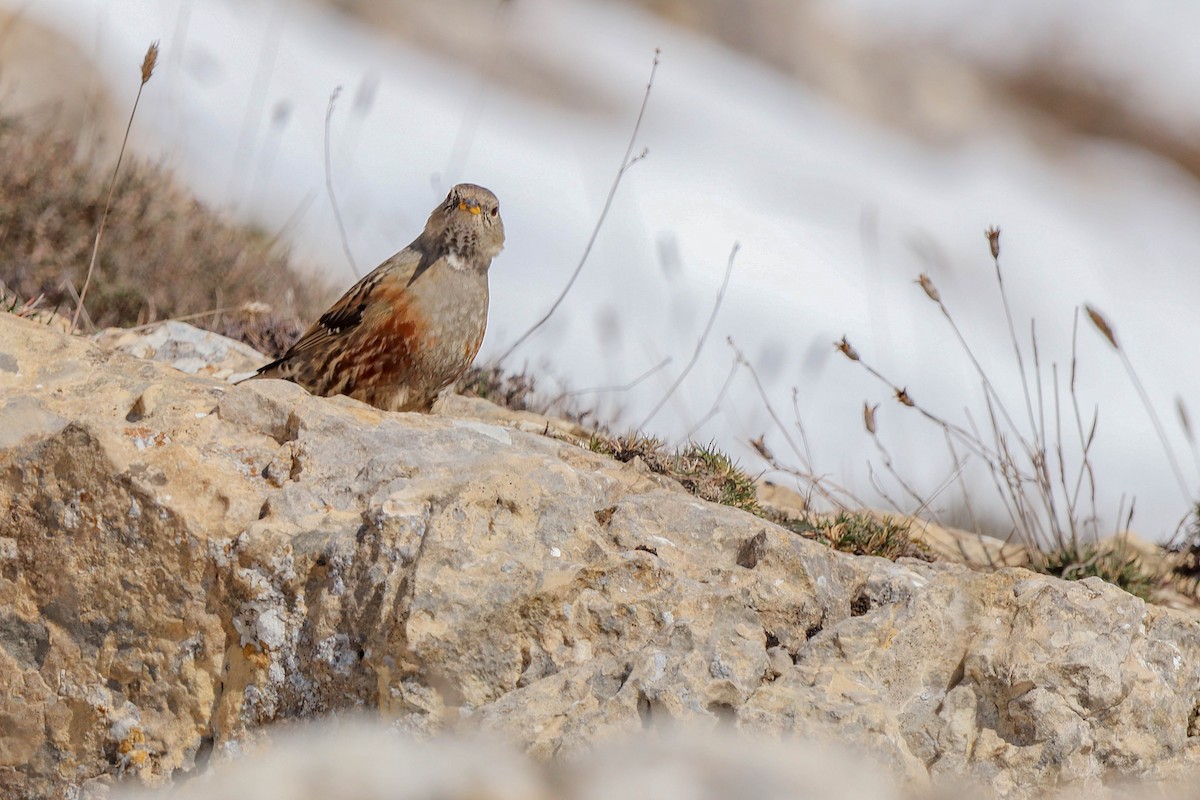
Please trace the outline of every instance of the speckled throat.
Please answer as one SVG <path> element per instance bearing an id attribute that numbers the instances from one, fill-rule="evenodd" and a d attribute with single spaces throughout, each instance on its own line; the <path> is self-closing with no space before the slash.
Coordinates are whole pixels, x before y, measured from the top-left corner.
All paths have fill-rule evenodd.
<path id="1" fill-rule="evenodd" d="M 476 225 L 451 224 L 446 227 L 440 247 L 446 255 L 448 263 L 456 269 L 471 269 L 486 271 L 490 265 L 491 260 L 496 253 L 481 253 L 479 232 Z"/>

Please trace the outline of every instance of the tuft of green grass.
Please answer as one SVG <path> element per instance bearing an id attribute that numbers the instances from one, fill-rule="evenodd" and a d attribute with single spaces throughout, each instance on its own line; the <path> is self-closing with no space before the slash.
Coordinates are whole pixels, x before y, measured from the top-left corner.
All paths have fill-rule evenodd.
<path id="1" fill-rule="evenodd" d="M 1089 577 L 1098 577 L 1123 589 L 1127 592 L 1148 601 L 1151 593 L 1162 581 L 1144 562 L 1137 552 L 1113 546 L 1109 543 L 1088 542 L 1084 543 L 1066 543 L 1061 547 L 1039 553 L 1029 567 L 1035 571 L 1067 580 L 1082 580 Z"/>
<path id="2" fill-rule="evenodd" d="M 675 454 L 675 478 L 692 493 L 707 500 L 734 507 L 756 514 L 761 514 L 761 509 L 758 503 L 754 479 L 738 467 L 729 456 L 715 447 L 713 443 L 706 445 L 690 443 Z"/>
<path id="3" fill-rule="evenodd" d="M 677 449 L 670 449 L 661 439 L 636 432 L 618 436 L 595 431 L 588 442 L 588 449 L 626 463 L 639 457 L 651 472 L 672 478 L 693 494 L 703 499 L 740 509 L 780 525 L 793 532 L 838 550 L 857 555 L 871 555 L 891 559 L 908 557 L 931 561 L 935 558 L 926 546 L 912 538 L 909 523 L 890 517 L 881 517 L 868 512 L 841 512 L 833 516 L 809 514 L 796 518 L 767 509 L 758 504 L 755 480 L 713 444 L 703 445 L 691 442 Z"/>
<path id="4" fill-rule="evenodd" d="M 855 555 L 871 555 L 894 560 L 904 557 L 933 561 L 935 557 L 924 544 L 911 537 L 911 523 L 891 517 L 883 517 L 864 511 L 854 512 L 842 511 L 834 515 L 807 514 L 799 518 L 782 518 L 774 521 L 791 531 L 837 550 Z"/>
<path id="5" fill-rule="evenodd" d="M 673 478 L 694 495 L 709 501 L 738 508 L 760 516 L 764 513 L 757 501 L 754 479 L 738 467 L 732 459 L 712 444 L 704 445 L 692 442 L 672 451 L 659 439 L 639 433 L 614 436 L 601 432 L 594 432 L 587 445 L 591 451 L 612 457 L 621 462 L 629 462 L 639 457 L 651 472 Z"/>

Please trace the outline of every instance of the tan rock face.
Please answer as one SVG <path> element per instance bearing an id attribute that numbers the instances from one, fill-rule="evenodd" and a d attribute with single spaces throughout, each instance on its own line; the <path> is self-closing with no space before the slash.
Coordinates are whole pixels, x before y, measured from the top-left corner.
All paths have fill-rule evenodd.
<path id="1" fill-rule="evenodd" d="M 562 442 L 476 419 L 382 413 L 351 400 L 312 398 L 292 383 L 256 381 L 234 387 L 112 351 L 0 314 L 0 796 L 61 797 L 123 778 L 156 786 L 249 745 L 269 723 L 351 709 L 375 712 L 417 733 L 480 728 L 501 734 L 538 757 L 577 754 L 605 740 L 687 726 L 806 736 L 851 744 L 916 786 L 944 778 L 974 780 L 997 796 L 1033 797 L 1049 784 L 1093 787 L 1113 776 L 1181 777 L 1196 764 L 1200 634 L 1196 623 L 1096 581 L 1069 584 L 1016 569 L 986 574 L 955 566 L 846 557 L 739 511 L 700 502 L 673 483 Z"/>

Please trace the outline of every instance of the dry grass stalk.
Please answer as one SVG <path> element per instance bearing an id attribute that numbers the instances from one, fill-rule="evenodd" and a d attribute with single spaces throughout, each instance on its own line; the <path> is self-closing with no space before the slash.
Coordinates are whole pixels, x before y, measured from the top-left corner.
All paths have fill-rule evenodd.
<path id="1" fill-rule="evenodd" d="M 1090 305 L 1085 305 L 1085 310 L 1092 324 L 1110 344 L 1117 353 L 1152 423 L 1186 503 L 1190 504 L 1193 498 L 1175 454 L 1171 446 L 1160 418 L 1125 349 L 1119 344 L 1113 328 L 1104 315 Z M 1177 536 L 1182 529 L 1182 522 L 1175 532 Z"/>
<path id="2" fill-rule="evenodd" d="M 1193 429 L 1189 412 L 1183 398 L 1176 396 L 1176 412 L 1190 449 L 1196 474 L 1200 475 L 1200 449 Z"/>
<path id="3" fill-rule="evenodd" d="M 914 409 L 941 428 L 955 465 L 953 477 L 970 499 L 960 476 L 969 456 L 983 461 L 1011 524 L 1011 532 L 1028 548 L 1036 568 L 1069 578 L 1098 574 L 1144 596 L 1145 582 L 1153 578 L 1135 556 L 1125 552 L 1123 545 L 1101 548 L 1084 542 L 1100 540 L 1091 454 L 1096 432 L 1097 413 L 1093 411 L 1089 420 L 1082 413 L 1076 389 L 1078 312 L 1073 330 L 1068 395 L 1062 396 L 1057 365 L 1050 366 L 1048 390 L 1043 384 L 1044 370 L 1038 348 L 1036 326 L 1029 326 L 1033 381 L 1015 328 L 1000 266 L 1000 230 L 992 227 L 986 233 L 1004 308 L 1027 414 L 1027 425 L 1018 426 L 927 273 L 916 279 L 926 296 L 937 305 L 982 383 L 986 422 L 981 428 L 967 410 L 967 425 L 956 424 L 917 403 L 908 392 L 867 363 L 844 336 L 834 347 L 890 388 L 898 402 Z M 1183 488 L 1182 476 L 1149 400 L 1113 330 L 1104 316 L 1090 306 L 1084 308 L 1089 319 L 1120 355 L 1147 408 Z M 874 406 L 864 405 L 864 424 L 880 451 L 885 467 L 920 511 L 930 509 L 930 498 L 923 497 L 896 471 L 890 454 L 879 439 Z M 1068 457 L 1063 412 L 1068 396 L 1078 462 L 1075 468 Z M 1115 521 L 1119 531 L 1132 525 L 1134 504 L 1122 498 Z M 1186 431 L 1191 429 L 1185 409 L 1179 412 Z M 1046 414 L 1047 390 L 1053 405 Z M 969 517 L 978 520 L 972 509 L 968 508 Z"/>
<path id="4" fill-rule="evenodd" d="M 658 402 L 637 427 L 640 429 L 645 428 L 665 405 L 683 382 L 697 362 L 712 328 L 729 284 L 735 259 L 740 248 L 740 243 L 735 242 L 729 255 L 722 283 L 715 300 L 709 318 L 697 342 L 692 356 L 688 363 Z"/>
<path id="5" fill-rule="evenodd" d="M 689 430 L 686 435 L 687 440 L 693 439 L 698 431 L 719 413 L 728 391 L 732 384 L 739 366 L 736 355 L 731 363 L 725 379 L 712 404 L 709 409 Z"/>
<path id="6" fill-rule="evenodd" d="M 334 190 L 331 161 L 331 121 L 336 102 L 342 90 L 342 86 L 337 86 L 330 95 L 324 122 L 324 149 L 325 183 L 344 253 L 356 279 L 362 278 L 352 253 Z"/>
<path id="7" fill-rule="evenodd" d="M 749 442 L 772 470 L 784 473 L 794 478 L 806 505 L 811 507 L 814 496 L 819 497 L 834 508 L 843 511 L 864 507 L 865 503 L 852 492 L 832 480 L 828 475 L 820 474 L 814 469 L 806 431 L 797 404 L 798 392 L 793 388 L 793 410 L 796 432 L 800 440 L 798 444 L 770 400 L 754 367 L 737 347 L 731 337 L 727 342 L 735 354 L 734 367 L 743 369 L 750 375 L 761 402 L 799 465 L 786 463 L 775 455 L 765 443 L 765 433 Z M 847 352 L 854 352 L 846 342 Z"/>
<path id="8" fill-rule="evenodd" d="M 661 52 L 656 48 L 649 78 L 627 147 L 604 204 L 581 257 L 566 285 L 552 304 L 549 310 L 496 359 L 499 363 L 506 361 L 517 348 L 527 340 L 551 318 L 563 301 L 577 279 L 588 259 L 613 202 L 622 179 L 628 170 L 648 156 L 648 150 L 644 149 L 637 155 L 633 154 L 652 90 Z"/>
<path id="9" fill-rule="evenodd" d="M 101 242 L 111 207 L 119 170 L 124 157 L 130 132 L 143 89 L 150 79 L 156 65 L 159 51 L 157 41 L 151 43 L 144 57 L 140 71 L 141 79 L 128 122 L 116 164 L 110 181 L 108 194 L 95 237 L 93 248 L 85 279 L 71 323 L 70 332 L 74 332 L 77 328 L 95 268 Z"/>

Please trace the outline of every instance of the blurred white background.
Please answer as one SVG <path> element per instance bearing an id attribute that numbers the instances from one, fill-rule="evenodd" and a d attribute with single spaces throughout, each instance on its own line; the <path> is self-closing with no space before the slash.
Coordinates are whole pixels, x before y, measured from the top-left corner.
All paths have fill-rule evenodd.
<path id="1" fill-rule="evenodd" d="M 1100 409 L 1093 461 L 1103 530 L 1114 530 L 1118 506 L 1137 496 L 1133 529 L 1157 539 L 1173 532 L 1200 480 L 1173 405 L 1198 398 L 1194 305 L 1200 296 L 1200 107 L 1192 101 L 1200 87 L 1200 7 L 1186 0 L 1094 1 L 864 0 L 464 0 L 393 3 L 346 0 L 1 0 L 9 18 L 61 38 L 51 50 L 0 39 L 0 94 L 17 101 L 35 85 L 41 94 L 75 93 L 90 104 L 82 122 L 118 138 L 138 85 L 138 67 L 149 42 L 161 41 L 160 67 L 142 96 L 132 142 L 140 155 L 164 162 L 204 200 L 272 232 L 283 231 L 297 259 L 346 286 L 352 281 L 325 190 L 324 123 L 331 92 L 344 87 L 331 120 L 331 171 L 353 255 L 363 273 L 414 238 L 436 200 L 461 179 L 483 184 L 501 197 L 509 244 L 492 268 L 492 318 L 481 359 L 498 356 L 548 309 L 581 257 L 627 146 L 657 47 L 662 55 L 635 150 L 649 155 L 628 170 L 580 279 L 552 320 L 505 362 L 511 370 L 529 366 L 546 392 L 625 384 L 670 357 L 670 364 L 633 388 L 578 396 L 616 430 L 641 423 L 690 359 L 712 309 L 733 243 L 741 243 L 729 287 L 696 367 L 646 429 L 671 439 L 715 440 L 753 472 L 766 467 L 747 442 L 760 434 L 783 462 L 799 464 L 745 369 L 733 371 L 729 336 L 755 367 L 776 412 L 795 439 L 792 391 L 811 446 L 812 468 L 882 508 L 872 471 L 903 511 L 920 505 L 886 475 L 861 418 L 863 401 L 880 404 L 876 422 L 898 470 L 944 519 L 962 522 L 961 493 L 940 432 L 831 347 L 845 333 L 863 356 L 927 407 L 957 423 L 988 424 L 979 380 L 949 327 L 913 280 L 927 271 L 1020 425 L 1028 418 L 984 229 L 1001 226 L 1004 275 L 1028 369 L 1031 319 L 1036 322 L 1047 430 L 1053 431 L 1056 364 L 1068 469 L 1079 461 L 1067 390 L 1075 309 L 1087 301 L 1107 314 L 1158 412 L 1184 471 L 1182 488 L 1117 355 L 1086 322 L 1078 328 L 1078 398 L 1085 417 Z M 963 479 L 999 534 L 1007 524 L 984 472 L 974 469 Z"/>

